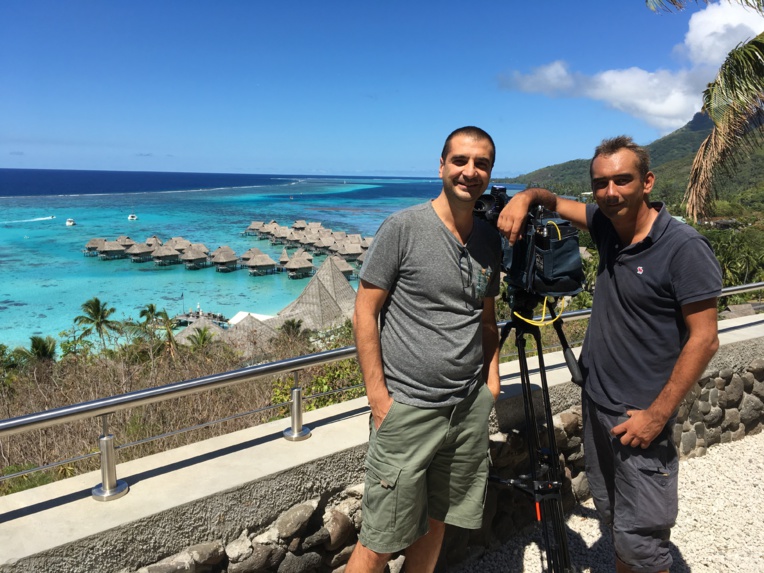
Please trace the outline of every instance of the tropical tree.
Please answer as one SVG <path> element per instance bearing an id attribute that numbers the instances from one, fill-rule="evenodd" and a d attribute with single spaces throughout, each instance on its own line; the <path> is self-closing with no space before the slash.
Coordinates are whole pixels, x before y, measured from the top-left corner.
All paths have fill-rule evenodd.
<path id="1" fill-rule="evenodd" d="M 74 322 L 78 325 L 84 327 L 82 336 L 88 336 L 95 331 L 100 339 L 102 349 L 106 346 L 105 340 L 109 333 L 119 333 L 121 328 L 121 323 L 110 318 L 116 311 L 114 307 L 109 307 L 107 303 L 103 302 L 98 298 L 94 297 L 83 303 L 82 308 L 84 314 L 75 317 Z"/>
<path id="2" fill-rule="evenodd" d="M 206 326 L 197 330 L 192 334 L 187 337 L 193 352 L 198 352 L 206 350 L 215 344 L 215 334 Z"/>
<path id="3" fill-rule="evenodd" d="M 714 198 L 715 177 L 719 171 L 730 172 L 740 157 L 764 142 L 764 32 L 749 41 L 741 43 L 730 52 L 715 78 L 703 93 L 703 110 L 715 124 L 712 131 L 701 145 L 695 157 L 684 197 L 687 207 L 687 213 L 694 221 L 707 215 Z M 645 0 L 650 9 L 684 8 L 689 2 L 685 0 Z M 738 3 L 764 14 L 764 0 L 737 0 Z"/>
<path id="4" fill-rule="evenodd" d="M 15 351 L 19 357 L 26 361 L 42 361 L 40 360 L 54 361 L 56 357 L 56 340 L 50 336 L 43 337 L 39 336 L 30 336 L 30 348 L 18 347 Z"/>

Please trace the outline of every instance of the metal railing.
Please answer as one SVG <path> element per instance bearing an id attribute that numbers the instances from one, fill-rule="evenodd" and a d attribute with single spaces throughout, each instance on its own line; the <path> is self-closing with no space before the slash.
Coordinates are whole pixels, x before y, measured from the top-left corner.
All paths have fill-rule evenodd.
<path id="1" fill-rule="evenodd" d="M 297 383 L 299 372 L 309 367 L 318 366 L 357 356 L 355 346 L 341 348 L 244 368 L 232 371 L 141 390 L 8 419 L 0 420 L 0 438 L 28 431 L 47 428 L 74 421 L 102 416 L 102 433 L 99 437 L 99 451 L 94 453 L 28 470 L 1 478 L 8 479 L 74 461 L 100 455 L 101 463 L 102 483 L 95 487 L 92 492 L 95 499 L 103 501 L 119 498 L 127 492 L 127 485 L 116 478 L 116 459 L 113 435 L 109 433 L 107 416 L 115 412 L 207 391 L 287 373 L 292 373 L 296 384 L 291 390 L 291 401 L 274 405 L 256 411 L 290 405 L 291 426 L 284 431 L 284 438 L 290 441 L 298 441 L 310 437 L 310 429 L 302 426 L 302 390 Z M 764 289 L 764 282 L 724 288 L 721 296 L 729 296 Z M 563 312 L 561 316 L 565 321 L 585 319 L 591 315 L 591 309 Z M 208 426 L 214 422 L 185 430 Z"/>

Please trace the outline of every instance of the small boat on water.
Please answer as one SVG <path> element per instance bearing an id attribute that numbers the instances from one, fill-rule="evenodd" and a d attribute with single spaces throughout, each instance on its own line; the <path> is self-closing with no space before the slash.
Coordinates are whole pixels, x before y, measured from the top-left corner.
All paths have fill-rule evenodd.
<path id="1" fill-rule="evenodd" d="M 132 213 L 128 215 L 128 220 L 133 221 L 138 219 L 137 215 L 136 215 L 133 213 Z"/>
<path id="2" fill-rule="evenodd" d="M 75 220 L 71 218 L 68 218 L 66 221 L 66 226 L 75 226 L 76 224 Z"/>

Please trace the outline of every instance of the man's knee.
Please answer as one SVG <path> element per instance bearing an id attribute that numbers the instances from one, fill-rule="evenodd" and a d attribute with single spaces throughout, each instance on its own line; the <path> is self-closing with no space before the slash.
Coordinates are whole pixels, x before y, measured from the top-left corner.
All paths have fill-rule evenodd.
<path id="1" fill-rule="evenodd" d="M 348 573 L 367 573 L 382 572 L 391 557 L 391 553 L 378 553 L 366 547 L 358 542 L 355 547 L 345 570 Z"/>

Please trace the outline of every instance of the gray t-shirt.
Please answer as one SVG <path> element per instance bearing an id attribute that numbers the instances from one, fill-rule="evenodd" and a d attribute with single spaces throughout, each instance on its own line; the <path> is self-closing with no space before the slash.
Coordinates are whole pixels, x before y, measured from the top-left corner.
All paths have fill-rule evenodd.
<path id="1" fill-rule="evenodd" d="M 498 232 L 483 220 L 475 219 L 472 233 L 464 247 L 449 231 L 428 202 L 405 209 L 390 216 L 381 225 L 367 254 L 359 276 L 363 280 L 390 292 L 381 313 L 380 332 L 383 365 L 388 391 L 396 401 L 420 407 L 432 407 L 455 404 L 464 398 L 479 382 L 484 361 L 482 343 L 482 314 L 484 298 L 498 296 L 501 253 L 501 240 Z"/>

